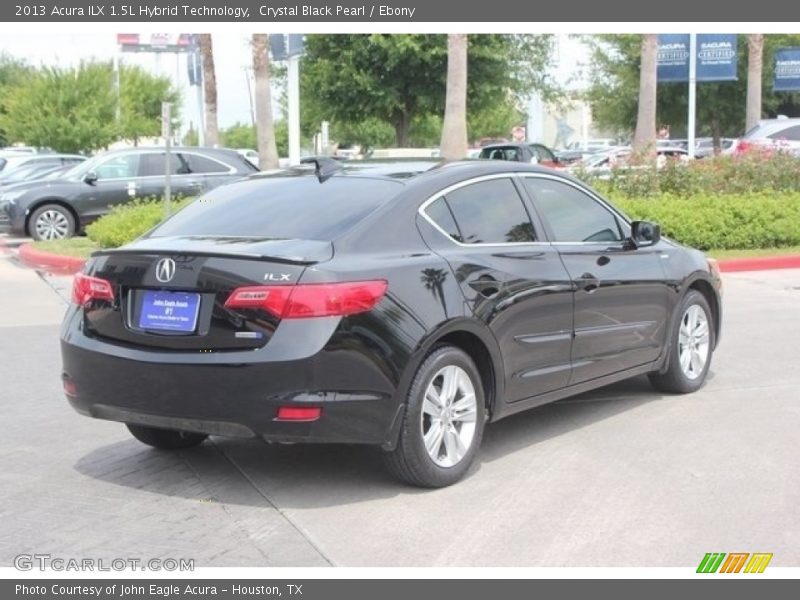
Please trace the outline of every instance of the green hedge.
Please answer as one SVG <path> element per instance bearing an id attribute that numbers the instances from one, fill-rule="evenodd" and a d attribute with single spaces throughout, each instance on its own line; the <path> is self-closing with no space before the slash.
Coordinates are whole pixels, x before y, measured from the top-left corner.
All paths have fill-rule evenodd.
<path id="1" fill-rule="evenodd" d="M 643 166 L 634 168 L 618 167 L 611 170 L 606 179 L 600 180 L 588 173 L 577 170 L 576 175 L 603 193 L 634 198 L 657 196 L 670 193 L 685 195 L 714 194 L 749 194 L 761 192 L 800 192 L 800 158 L 783 152 L 760 151 L 755 150 L 739 155 L 721 156 L 686 162 L 678 160 L 668 160 L 662 169 Z"/>
<path id="2" fill-rule="evenodd" d="M 606 196 L 633 219 L 653 221 L 660 224 L 664 234 L 681 243 L 705 250 L 712 248 L 725 249 L 773 248 L 800 245 L 800 192 L 761 192 L 735 195 L 695 194 L 688 196 L 667 193 L 640 199 L 627 197 L 623 192 L 611 193 Z"/>
<path id="3" fill-rule="evenodd" d="M 164 217 L 164 204 L 162 200 L 146 199 L 137 199 L 133 201 L 113 207 L 110 212 L 86 227 L 87 236 L 102 248 L 116 248 L 133 240 L 150 230 L 162 221 Z M 173 212 L 178 211 L 191 201 L 191 197 L 177 200 L 171 202 Z"/>

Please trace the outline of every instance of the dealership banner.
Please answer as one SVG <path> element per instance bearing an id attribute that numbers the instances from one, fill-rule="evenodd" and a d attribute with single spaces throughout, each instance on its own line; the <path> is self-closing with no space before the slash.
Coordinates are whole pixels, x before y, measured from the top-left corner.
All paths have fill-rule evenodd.
<path id="1" fill-rule="evenodd" d="M 775 57 L 774 80 L 773 91 L 800 91 L 800 47 L 794 48 L 788 48 L 777 50 Z"/>
<path id="2" fill-rule="evenodd" d="M 696 78 L 697 82 L 732 81 L 737 79 L 737 34 L 698 34 L 696 45 Z M 658 82 L 689 82 L 690 34 L 663 34 L 658 36 L 657 70 L 658 69 Z"/>

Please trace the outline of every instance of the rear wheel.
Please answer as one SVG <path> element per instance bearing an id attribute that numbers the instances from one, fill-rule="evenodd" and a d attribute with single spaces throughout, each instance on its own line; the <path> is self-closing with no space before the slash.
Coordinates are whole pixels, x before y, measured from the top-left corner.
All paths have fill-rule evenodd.
<path id="1" fill-rule="evenodd" d="M 708 303 L 703 295 L 695 290 L 691 290 L 684 298 L 678 310 L 681 316 L 672 333 L 667 370 L 663 373 L 653 373 L 648 376 L 652 384 L 657 390 L 673 393 L 690 393 L 700 388 L 705 381 L 711 361 L 715 338 L 712 314 Z"/>
<path id="2" fill-rule="evenodd" d="M 131 434 L 138 440 L 155 448 L 168 450 L 188 448 L 196 446 L 203 442 L 208 436 L 205 434 L 157 428 L 127 423 L 126 425 Z"/>
<path id="3" fill-rule="evenodd" d="M 71 237 L 75 234 L 76 228 L 75 220 L 71 212 L 66 208 L 57 204 L 47 204 L 34 211 L 30 218 L 29 225 L 29 234 L 36 240 L 48 240 L 63 239 Z"/>
<path id="4" fill-rule="evenodd" d="M 485 422 L 485 400 L 479 372 L 470 357 L 459 349 L 451 346 L 444 346 L 431 353 L 418 369 L 408 393 L 407 407 L 398 444 L 394 450 L 385 454 L 386 463 L 393 475 L 402 481 L 416 486 L 436 488 L 450 485 L 461 479 L 469 468 L 480 446 Z"/>

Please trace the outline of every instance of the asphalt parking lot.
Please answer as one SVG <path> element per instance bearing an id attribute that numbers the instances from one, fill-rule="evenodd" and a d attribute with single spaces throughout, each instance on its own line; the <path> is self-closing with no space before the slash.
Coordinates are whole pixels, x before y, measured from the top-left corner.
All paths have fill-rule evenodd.
<path id="1" fill-rule="evenodd" d="M 10 566 L 18 553 L 40 553 L 79 558 L 194 558 L 198 566 L 696 566 L 706 552 L 772 552 L 772 566 L 800 566 L 800 372 L 796 348 L 800 335 L 800 270 L 751 272 L 726 275 L 724 332 L 708 384 L 695 395 L 670 397 L 655 393 L 644 377 L 537 409 L 489 426 L 478 462 L 464 482 L 444 490 L 422 491 L 398 485 L 384 473 L 376 452 L 355 447 L 272 446 L 259 442 L 216 438 L 196 449 L 164 455 L 135 441 L 120 424 L 88 419 L 71 411 L 63 397 L 59 379 L 58 327 L 68 291 L 69 278 L 43 276 L 17 265 L 12 251 L 0 249 L 0 391 L 5 428 L 0 440 L 0 566 Z"/>

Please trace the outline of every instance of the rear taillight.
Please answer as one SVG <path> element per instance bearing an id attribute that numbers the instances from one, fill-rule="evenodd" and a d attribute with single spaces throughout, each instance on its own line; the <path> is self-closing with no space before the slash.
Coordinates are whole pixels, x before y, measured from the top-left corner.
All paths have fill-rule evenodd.
<path id="1" fill-rule="evenodd" d="M 114 297 L 114 291 L 111 283 L 106 280 L 86 275 L 82 273 L 75 274 L 73 282 L 71 299 L 74 304 L 83 305 L 92 300 L 106 300 L 113 303 Z"/>
<path id="2" fill-rule="evenodd" d="M 256 286 L 237 288 L 230 295 L 225 304 L 226 308 L 253 309 L 264 310 L 281 319 L 289 319 L 351 315 L 371 310 L 384 295 L 387 288 L 387 282 L 382 280 L 371 281 L 349 282 L 322 284 L 309 284 L 290 286 Z"/>

